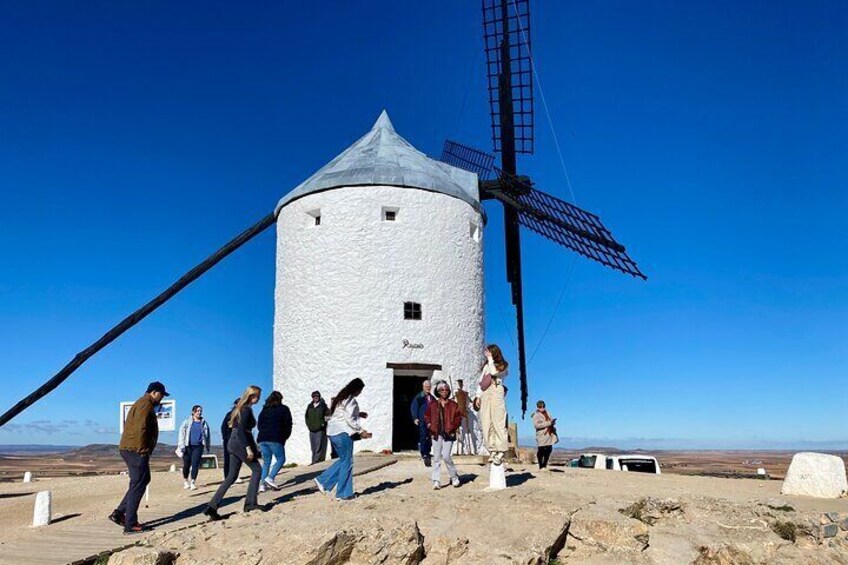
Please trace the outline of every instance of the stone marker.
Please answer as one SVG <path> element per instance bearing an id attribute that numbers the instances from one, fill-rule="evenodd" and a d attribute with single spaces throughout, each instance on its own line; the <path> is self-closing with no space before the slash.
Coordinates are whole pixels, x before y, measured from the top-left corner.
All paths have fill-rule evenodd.
<path id="1" fill-rule="evenodd" d="M 501 490 L 506 488 L 505 469 L 505 464 L 497 465 L 493 464 L 490 465 L 490 474 L 489 489 L 494 490 Z"/>
<path id="2" fill-rule="evenodd" d="M 51 518 L 52 495 L 51 491 L 41 491 L 37 493 L 34 509 L 33 520 L 33 526 L 36 527 L 45 526 L 50 524 Z"/>
<path id="3" fill-rule="evenodd" d="M 31 483 L 32 481 L 32 472 L 27 470 L 24 474 L 23 478 L 23 482 L 26 483 Z"/>
<path id="4" fill-rule="evenodd" d="M 837 498 L 848 492 L 848 479 L 843 461 L 839 456 L 809 452 L 803 452 L 794 455 L 782 487 L 782 495 L 799 495 L 823 498 Z"/>
<path id="5" fill-rule="evenodd" d="M 758 476 L 766 476 L 767 474 L 766 469 L 764 468 L 758 468 L 757 471 Z"/>
<path id="6" fill-rule="evenodd" d="M 169 470 L 170 473 L 176 472 L 176 468 L 175 464 L 171 464 Z"/>

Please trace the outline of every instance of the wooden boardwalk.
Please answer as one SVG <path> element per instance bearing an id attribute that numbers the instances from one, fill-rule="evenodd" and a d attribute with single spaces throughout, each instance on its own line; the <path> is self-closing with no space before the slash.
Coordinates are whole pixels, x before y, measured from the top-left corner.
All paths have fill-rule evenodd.
<path id="1" fill-rule="evenodd" d="M 144 522 L 154 527 L 154 532 L 129 536 L 124 535 L 120 528 L 103 517 L 102 522 L 75 525 L 71 522 L 58 522 L 45 527 L 35 528 L 24 536 L 0 545 L 0 565 L 56 565 L 93 563 L 98 557 L 139 543 L 155 532 L 170 532 L 195 526 L 209 520 L 202 513 L 216 485 L 204 488 L 197 504 L 187 508 L 184 499 L 153 498 L 142 514 Z M 280 492 L 263 494 L 259 502 L 266 503 L 284 502 L 295 494 L 316 489 L 312 479 L 331 463 L 326 462 L 319 465 L 287 470 L 278 480 L 286 480 Z M 372 457 L 355 458 L 354 476 L 359 476 L 396 463 L 398 458 L 390 456 Z M 247 486 L 246 482 L 232 486 L 222 504 L 221 513 L 225 515 L 240 510 Z"/>

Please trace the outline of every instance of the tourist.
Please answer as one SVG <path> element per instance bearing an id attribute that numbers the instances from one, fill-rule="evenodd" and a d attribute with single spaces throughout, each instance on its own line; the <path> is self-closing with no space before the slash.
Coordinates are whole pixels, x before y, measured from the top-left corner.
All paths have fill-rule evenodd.
<path id="1" fill-rule="evenodd" d="M 127 414 L 119 446 L 120 453 L 126 464 L 129 478 L 129 488 L 117 508 L 108 516 L 111 521 L 124 527 L 124 534 L 133 534 L 151 530 L 139 523 L 137 513 L 140 502 L 151 479 L 150 470 L 150 457 L 158 441 L 158 422 L 155 408 L 160 404 L 163 398 L 169 395 L 162 383 L 155 381 L 150 383 L 145 394 L 134 403 Z"/>
<path id="2" fill-rule="evenodd" d="M 258 402 L 261 396 L 261 388 L 256 386 L 249 386 L 244 392 L 231 413 L 229 423 L 232 433 L 227 443 L 226 448 L 232 458 L 228 475 L 217 490 L 204 512 L 212 521 L 223 518 L 217 512 L 218 507 L 227 491 L 238 477 L 242 464 L 247 464 L 251 471 L 251 476 L 245 500 L 244 511 L 260 510 L 264 511 L 269 508 L 257 505 L 257 497 L 261 474 L 261 466 L 256 460 L 260 455 L 253 437 L 252 431 L 256 423 L 251 407 Z"/>
<path id="3" fill-rule="evenodd" d="M 336 488 L 336 499 L 342 501 L 354 498 L 353 481 L 353 435 L 360 439 L 368 439 L 373 435 L 362 428 L 361 419 L 367 417 L 366 413 L 360 411 L 356 398 L 364 388 L 364 382 L 358 378 L 351 380 L 333 399 L 330 408 L 330 417 L 327 427 L 327 434 L 331 443 L 340 457 L 318 477 L 315 482 L 320 492 L 326 494 Z"/>
<path id="4" fill-rule="evenodd" d="M 436 400 L 430 403 L 425 414 L 425 420 L 433 441 L 434 463 L 432 473 L 433 486 L 435 490 L 441 489 L 440 467 L 443 460 L 451 482 L 454 487 L 460 487 L 460 481 L 451 455 L 457 431 L 462 420 L 457 403 L 449 398 L 451 393 L 450 387 L 446 381 L 441 381 L 436 384 Z"/>
<path id="5" fill-rule="evenodd" d="M 457 404 L 461 418 L 461 423 L 457 438 L 458 442 L 458 453 L 463 455 L 476 454 L 476 444 L 475 439 L 471 425 L 470 415 L 468 410 L 469 402 L 469 396 L 467 392 L 464 388 L 464 379 L 457 379 L 457 389 L 454 393 L 454 399 Z"/>
<path id="6" fill-rule="evenodd" d="M 228 474 L 230 462 L 229 453 L 227 449 L 227 445 L 232 432 L 230 425 L 230 418 L 232 410 L 236 407 L 239 399 L 238 398 L 234 400 L 230 410 L 226 413 L 221 425 L 221 430 L 224 462 L 223 463 L 223 471 L 224 479 L 225 481 Z M 239 483 L 240 479 L 235 482 Z"/>
<path id="7" fill-rule="evenodd" d="M 184 489 L 196 490 L 196 481 L 204 449 L 208 453 L 211 447 L 210 440 L 210 431 L 206 420 L 202 418 L 203 408 L 199 405 L 193 405 L 191 414 L 182 424 L 179 430 L 177 453 L 183 460 L 183 467 Z"/>
<path id="8" fill-rule="evenodd" d="M 431 393 L 431 380 L 425 380 L 422 384 L 422 391 L 413 398 L 410 408 L 413 422 L 418 427 L 419 435 L 419 451 L 426 467 L 431 467 L 431 458 L 432 440 L 424 418 L 427 408 L 434 399 Z"/>
<path id="9" fill-rule="evenodd" d="M 263 461 L 260 485 L 260 492 L 264 492 L 266 486 L 275 490 L 280 490 L 279 486 L 274 482 L 279 471 L 286 462 L 285 444 L 292 432 L 292 416 L 288 407 L 282 403 L 283 397 L 279 391 L 273 391 L 268 397 L 258 419 L 258 434 L 257 441 L 262 454 Z M 272 466 L 272 456 L 274 461 Z"/>
<path id="10" fill-rule="evenodd" d="M 489 461 L 497 465 L 501 465 L 508 448 L 507 415 L 505 401 L 505 389 L 503 381 L 507 374 L 508 363 L 504 359 L 500 348 L 493 344 L 486 347 L 484 352 L 485 361 L 482 367 L 476 401 L 479 401 L 480 417 L 484 444 L 490 455 Z"/>
<path id="11" fill-rule="evenodd" d="M 537 409 L 532 416 L 532 420 L 536 431 L 537 453 L 537 459 L 540 471 L 548 471 L 547 467 L 552 451 L 554 444 L 558 443 L 559 439 L 555 430 L 556 419 L 551 417 L 547 411 L 545 402 L 540 399 L 537 403 Z"/>
<path id="12" fill-rule="evenodd" d="M 328 407 L 325 401 L 323 400 L 319 391 L 313 391 L 311 397 L 312 399 L 306 408 L 305 417 L 306 424 L 310 434 L 311 460 L 311 464 L 315 464 L 326 460 L 327 438 L 326 427 L 327 425 Z"/>

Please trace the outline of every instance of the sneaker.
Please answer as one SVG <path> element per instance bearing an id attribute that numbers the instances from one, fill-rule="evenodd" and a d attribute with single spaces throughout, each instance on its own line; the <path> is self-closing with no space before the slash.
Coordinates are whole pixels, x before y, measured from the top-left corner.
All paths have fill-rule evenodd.
<path id="1" fill-rule="evenodd" d="M 211 521 L 218 521 L 224 518 L 218 513 L 216 509 L 211 507 L 207 507 L 204 511 L 203 514 L 209 517 Z"/>
<path id="2" fill-rule="evenodd" d="M 243 479 L 239 477 L 234 482 L 234 484 L 241 484 L 245 481 Z"/>
<path id="3" fill-rule="evenodd" d="M 327 492 L 323 485 L 319 482 L 317 478 L 313 480 L 317 486 L 318 489 L 321 494 L 327 494 Z"/>
<path id="4" fill-rule="evenodd" d="M 116 509 L 108 517 L 109 520 L 117 525 L 121 526 L 125 526 L 125 514 Z"/>
<path id="5" fill-rule="evenodd" d="M 457 477 L 456 477 L 451 480 L 451 484 L 454 488 L 458 488 L 460 485 L 460 479 Z"/>
<path id="6" fill-rule="evenodd" d="M 125 527 L 123 534 L 130 535 L 144 533 L 152 530 L 151 527 L 140 524 L 136 524 L 135 526 Z"/>
<path id="7" fill-rule="evenodd" d="M 254 504 L 252 505 L 245 505 L 243 509 L 244 512 L 248 512 L 257 511 L 266 512 L 271 509 L 271 505 L 266 504 L 264 505 Z"/>
<path id="8" fill-rule="evenodd" d="M 496 453 L 495 453 L 492 459 L 492 463 L 495 465 L 501 465 L 503 462 L 503 454 L 502 452 L 498 452 Z"/>
<path id="9" fill-rule="evenodd" d="M 266 492 L 266 488 L 264 484 L 260 484 L 258 488 L 258 492 L 261 493 L 262 493 Z"/>
<path id="10" fill-rule="evenodd" d="M 197 490 L 198 487 L 196 485 L 194 481 L 191 481 L 188 489 L 192 491 Z"/>
<path id="11" fill-rule="evenodd" d="M 424 463 L 426 467 L 431 467 L 432 465 L 432 463 L 431 458 L 427 457 L 428 458 L 424 458 Z"/>
<path id="12" fill-rule="evenodd" d="M 184 484 L 183 488 L 185 489 L 189 489 L 190 487 L 190 482 L 188 480 L 184 480 Z"/>
<path id="13" fill-rule="evenodd" d="M 349 497 L 345 498 L 341 498 L 337 497 L 336 496 L 335 501 L 340 502 L 346 502 L 354 500 L 357 496 L 358 495 L 354 494 Z"/>
<path id="14" fill-rule="evenodd" d="M 438 490 L 442 487 L 441 486 L 440 482 L 436 481 L 434 481 L 433 484 L 433 490 Z"/>
<path id="15" fill-rule="evenodd" d="M 274 490 L 277 491 L 281 490 L 281 487 L 274 482 L 270 477 L 266 477 L 264 481 L 265 485 Z"/>

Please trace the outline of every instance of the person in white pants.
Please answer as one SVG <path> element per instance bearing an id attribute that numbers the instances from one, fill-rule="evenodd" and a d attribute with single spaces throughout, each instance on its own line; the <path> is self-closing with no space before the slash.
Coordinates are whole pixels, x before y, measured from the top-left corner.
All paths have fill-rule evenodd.
<path id="1" fill-rule="evenodd" d="M 434 489 L 437 490 L 441 488 L 441 480 L 440 473 L 443 460 L 451 482 L 454 487 L 460 487 L 460 482 L 457 471 L 451 456 L 457 432 L 461 423 L 462 419 L 457 403 L 450 399 L 451 390 L 447 382 L 441 380 L 436 386 L 436 401 L 430 403 L 425 413 L 425 420 L 428 431 L 433 439 L 433 462 L 431 475 Z"/>
<path id="2" fill-rule="evenodd" d="M 509 448 L 507 426 L 507 414 L 505 402 L 505 389 L 503 382 L 507 375 L 508 364 L 504 359 L 500 349 L 497 345 L 493 344 L 486 347 L 485 352 L 486 360 L 481 371 L 480 385 L 474 402 L 478 404 L 484 444 L 490 455 L 489 461 L 497 465 L 502 464 L 505 455 Z"/>

